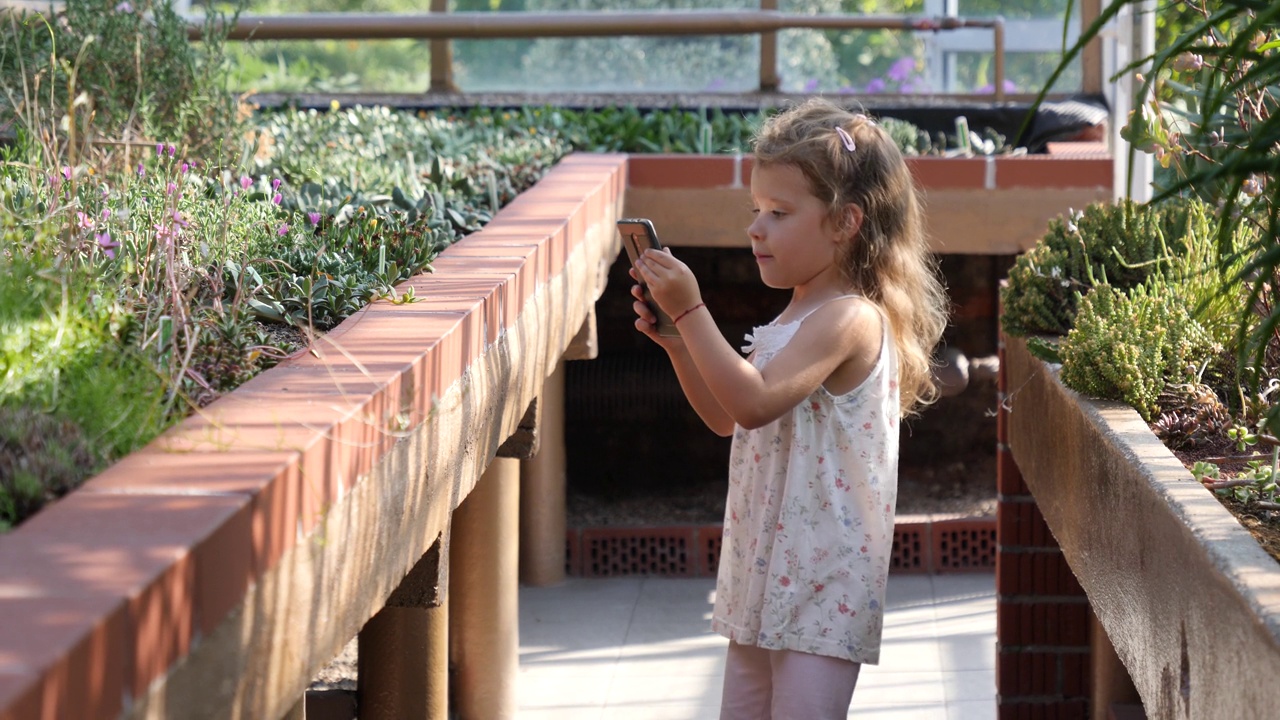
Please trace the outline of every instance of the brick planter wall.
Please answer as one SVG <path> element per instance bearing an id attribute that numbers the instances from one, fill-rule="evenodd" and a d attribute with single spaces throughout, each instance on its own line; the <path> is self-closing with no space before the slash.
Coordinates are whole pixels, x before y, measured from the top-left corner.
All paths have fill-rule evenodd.
<path id="1" fill-rule="evenodd" d="M 998 695 L 999 720 L 1082 720 L 1089 717 L 1090 678 L 1089 607 L 1085 593 L 1075 578 L 1022 477 L 1008 444 L 1008 413 L 1006 373 L 1003 344 L 1000 351 L 999 404 L 997 427 L 997 522 L 996 575 L 997 601 L 997 654 L 996 683 Z"/>

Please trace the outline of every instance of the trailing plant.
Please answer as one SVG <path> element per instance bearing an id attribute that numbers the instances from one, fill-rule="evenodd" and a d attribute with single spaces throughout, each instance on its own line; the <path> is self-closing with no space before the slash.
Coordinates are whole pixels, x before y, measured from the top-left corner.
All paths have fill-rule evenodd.
<path id="1" fill-rule="evenodd" d="M 1108 284 L 1099 284 L 1081 299 L 1075 325 L 1062 340 L 1059 351 L 1063 365 L 1061 376 L 1065 384 L 1092 397 L 1122 401 L 1133 406 L 1146 420 L 1151 421 L 1158 409 L 1157 398 L 1169 383 L 1192 383 L 1198 381 L 1200 373 L 1222 350 L 1188 311 L 1184 299 L 1173 286 L 1154 278 L 1125 292 Z"/>

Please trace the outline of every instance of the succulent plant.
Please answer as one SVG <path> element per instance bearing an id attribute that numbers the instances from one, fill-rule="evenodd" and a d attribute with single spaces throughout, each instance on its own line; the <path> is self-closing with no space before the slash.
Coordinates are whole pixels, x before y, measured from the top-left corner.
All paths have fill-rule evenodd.
<path id="1" fill-rule="evenodd" d="M 1194 233 L 1208 233 L 1204 218 L 1211 214 L 1201 202 L 1190 201 L 1164 205 L 1145 205 L 1123 200 L 1113 204 L 1095 204 L 1052 220 L 1046 233 L 1035 247 L 1020 256 L 1009 272 L 1008 286 L 1000 293 L 1005 312 L 1002 321 L 1005 331 L 1015 335 L 1042 333 L 1065 334 L 1072 328 L 1080 300 L 1094 284 L 1105 283 L 1116 289 L 1134 288 L 1152 275 L 1177 276 L 1177 259 L 1186 254 L 1187 238 Z"/>

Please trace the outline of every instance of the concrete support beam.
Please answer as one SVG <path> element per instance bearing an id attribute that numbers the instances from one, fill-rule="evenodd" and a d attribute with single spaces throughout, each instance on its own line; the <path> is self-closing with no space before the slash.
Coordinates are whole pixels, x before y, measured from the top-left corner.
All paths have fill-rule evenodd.
<path id="1" fill-rule="evenodd" d="M 455 710 L 459 720 L 510 720 L 516 717 L 516 687 L 518 667 L 518 584 L 519 460 L 495 457 L 470 494 L 454 511 L 449 549 L 449 654 L 455 669 Z"/>
<path id="2" fill-rule="evenodd" d="M 405 718 L 428 720 L 448 720 L 448 617 L 444 594 L 445 578 L 440 570 L 442 538 L 436 541 L 388 599 L 386 606 L 364 625 L 358 637 L 358 688 L 361 720 L 398 720 Z"/>
<path id="3" fill-rule="evenodd" d="M 542 427 L 539 450 L 533 457 L 521 463 L 519 538 L 519 579 L 522 584 L 537 586 L 553 585 L 562 582 L 565 576 L 566 496 L 566 455 L 564 435 L 564 403 L 565 381 L 564 361 L 561 361 L 546 381 L 539 402 L 542 412 Z"/>

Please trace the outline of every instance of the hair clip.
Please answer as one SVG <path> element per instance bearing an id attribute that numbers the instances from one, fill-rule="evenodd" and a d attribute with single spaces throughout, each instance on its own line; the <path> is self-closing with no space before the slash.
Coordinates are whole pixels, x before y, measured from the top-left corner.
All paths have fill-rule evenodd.
<path id="1" fill-rule="evenodd" d="M 837 126 L 835 129 L 837 133 L 840 137 L 845 147 L 848 151 L 853 152 L 856 150 L 856 144 L 853 138 L 844 128 Z"/>

